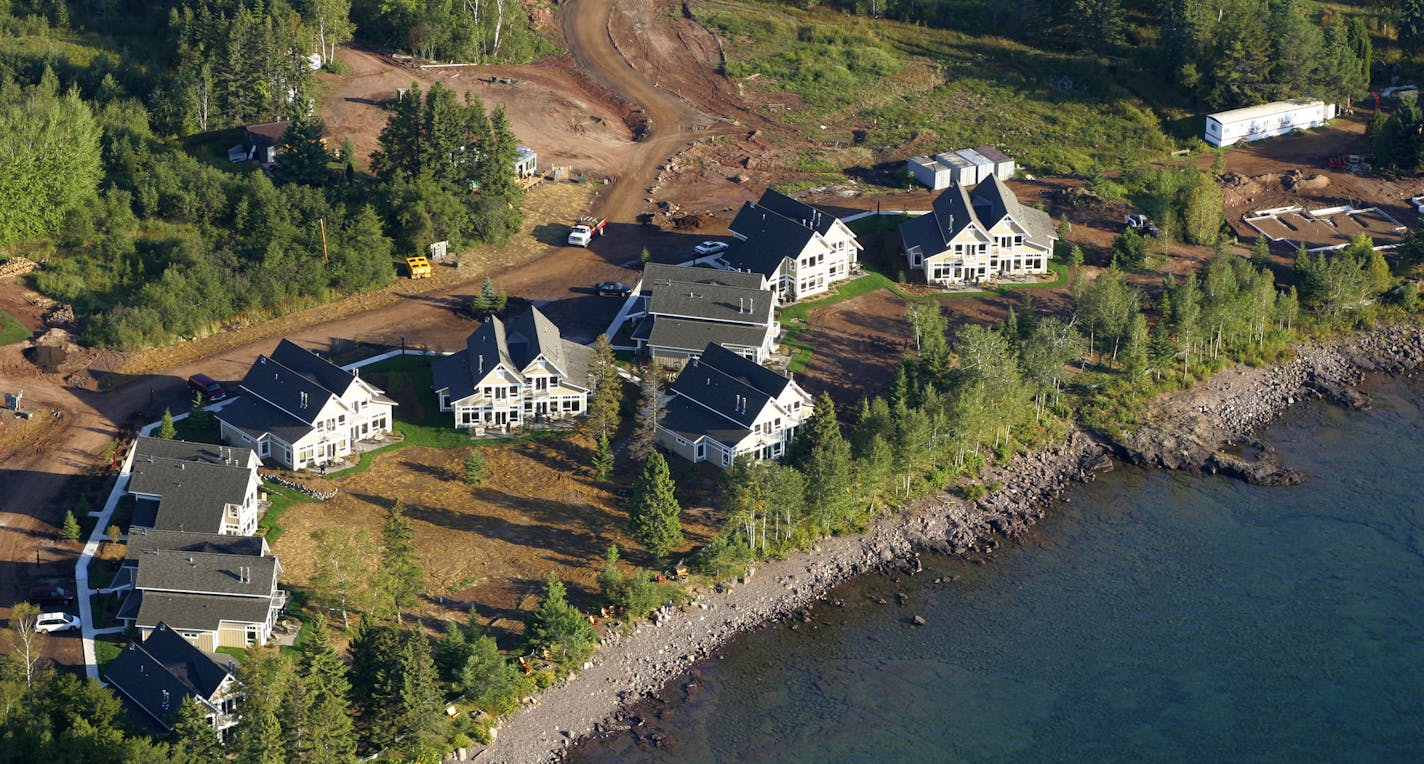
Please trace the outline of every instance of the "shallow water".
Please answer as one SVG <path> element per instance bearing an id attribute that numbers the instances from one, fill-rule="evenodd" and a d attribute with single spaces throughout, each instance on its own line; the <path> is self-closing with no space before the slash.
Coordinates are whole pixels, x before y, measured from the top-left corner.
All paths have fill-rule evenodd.
<path id="1" fill-rule="evenodd" d="M 660 734 L 667 742 L 657 749 L 632 734 L 584 744 L 570 761 L 815 762 L 842 761 L 1424 761 L 1424 385 L 1379 380 L 1372 411 L 1351 413 L 1321 403 L 1300 407 L 1262 436 L 1310 479 L 1291 488 L 1256 488 L 1233 481 L 1123 467 L 1071 492 L 1026 541 L 997 553 L 987 565 L 926 559 L 926 571 L 912 578 L 863 577 L 836 590 L 846 608 L 817 607 L 813 625 L 778 625 L 744 636 L 669 688 L 667 701 L 641 711 L 649 718 L 637 735 Z M 922 628 L 908 624 L 915 613 L 929 620 Z"/>

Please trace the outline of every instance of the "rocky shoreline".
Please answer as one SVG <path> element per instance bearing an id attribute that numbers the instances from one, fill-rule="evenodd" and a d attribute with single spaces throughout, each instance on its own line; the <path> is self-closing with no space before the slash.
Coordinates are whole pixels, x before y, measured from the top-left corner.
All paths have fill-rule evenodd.
<path id="1" fill-rule="evenodd" d="M 698 593 L 695 600 L 654 623 L 645 623 L 626 634 L 609 636 L 583 671 L 539 695 L 537 701 L 505 720 L 494 743 L 476 756 L 480 762 L 557 762 L 569 746 L 582 737 L 622 727 L 627 706 L 653 693 L 737 634 L 801 611 L 839 583 L 864 572 L 919 566 L 915 557 L 921 551 L 956 554 L 993 549 L 999 536 L 1014 538 L 1032 526 L 1072 482 L 1085 481 L 1112 465 L 1110 454 L 1136 464 L 1232 475 L 1261 484 L 1286 484 L 1301 477 L 1280 464 L 1270 447 L 1250 435 L 1300 400 L 1319 396 L 1355 408 L 1369 402 L 1356 388 L 1366 373 L 1404 374 L 1424 364 L 1424 334 L 1415 326 L 1393 325 L 1330 342 L 1302 345 L 1291 362 L 1271 367 L 1231 367 L 1192 390 L 1164 397 L 1150 407 L 1146 425 L 1113 443 L 1104 443 L 1081 431 L 1073 431 L 1063 444 L 1019 457 L 987 473 L 984 483 L 1001 487 L 973 503 L 944 493 L 878 520 L 865 534 L 823 540 L 817 547 L 762 565 L 739 581 Z"/>

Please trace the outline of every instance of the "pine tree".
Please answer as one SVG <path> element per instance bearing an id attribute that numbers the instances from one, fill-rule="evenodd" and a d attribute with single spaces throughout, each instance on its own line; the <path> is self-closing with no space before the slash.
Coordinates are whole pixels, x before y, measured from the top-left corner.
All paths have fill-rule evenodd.
<path id="1" fill-rule="evenodd" d="M 187 698 L 187 702 L 182 702 L 171 721 L 172 729 L 169 739 L 178 760 L 196 762 L 217 761 L 223 758 L 224 752 L 216 731 L 197 702 Z"/>
<path id="2" fill-rule="evenodd" d="M 486 463 L 482 452 L 477 449 L 471 449 L 463 461 L 464 479 L 467 485 L 476 486 L 480 485 L 485 477 Z"/>
<path id="3" fill-rule="evenodd" d="M 160 426 L 155 434 L 157 438 L 164 439 L 172 439 L 176 438 L 177 433 L 171 410 L 165 409 Z"/>
<path id="4" fill-rule="evenodd" d="M 612 473 L 614 465 L 614 456 L 607 434 L 600 433 L 597 437 L 595 449 L 592 459 L 592 466 L 595 479 L 600 481 L 607 480 Z"/>
<path id="5" fill-rule="evenodd" d="M 309 186 L 319 186 L 326 182 L 331 158 L 321 141 L 323 128 L 320 118 L 314 116 L 309 103 L 300 103 L 295 106 L 297 112 L 279 143 L 276 163 L 273 169 L 273 179 L 279 183 L 296 183 Z"/>
<path id="6" fill-rule="evenodd" d="M 853 479 L 852 462 L 849 443 L 844 440 L 838 423 L 834 404 L 829 395 L 824 392 L 817 398 L 812 416 L 799 430 L 793 443 L 794 451 L 788 451 L 787 461 L 805 476 L 806 500 L 819 531 L 828 532 L 842 526 L 849 517 L 856 498 L 852 495 Z"/>
<path id="7" fill-rule="evenodd" d="M 565 586 L 552 572 L 546 580 L 544 591 L 539 603 L 531 614 L 528 623 L 529 644 L 536 649 L 548 649 L 559 657 L 570 662 L 578 662 L 590 654 L 597 640 L 597 635 L 584 615 L 568 603 Z"/>
<path id="8" fill-rule="evenodd" d="M 638 461 L 645 460 L 654 450 L 658 422 L 662 419 L 665 405 L 662 399 L 662 387 L 658 370 L 654 365 L 643 369 L 641 373 L 641 395 L 632 437 L 628 446 L 628 453 L 631 458 Z"/>
<path id="9" fill-rule="evenodd" d="M 243 722 L 237 726 L 232 745 L 241 761 L 262 764 L 284 764 L 287 760 L 284 742 L 284 730 L 279 719 L 292 677 L 290 664 L 278 655 L 254 644 L 246 651 L 240 676 L 244 692 L 237 706 Z"/>
<path id="10" fill-rule="evenodd" d="M 1253 245 L 1251 260 L 1252 265 L 1259 269 L 1268 269 L 1272 262 L 1268 239 L 1263 235 L 1258 235 Z"/>
<path id="11" fill-rule="evenodd" d="M 401 500 L 397 499 L 388 511 L 382 532 L 383 542 L 380 566 L 378 570 L 376 590 L 381 598 L 380 607 L 383 615 L 393 615 L 401 623 L 403 612 L 413 605 L 424 588 L 423 573 L 414 546 L 414 534 Z"/>
<path id="12" fill-rule="evenodd" d="M 634 485 L 629 509 L 631 534 L 656 558 L 661 559 L 682 543 L 683 537 L 679 515 L 681 510 L 676 498 L 667 463 L 661 453 L 655 450 L 648 453 L 642 472 Z"/>
<path id="13" fill-rule="evenodd" d="M 350 645 L 351 663 L 348 673 L 351 686 L 350 696 L 357 708 L 361 740 L 364 752 L 376 752 L 388 748 L 394 741 L 395 733 L 390 721 L 397 712 L 401 683 L 399 665 L 403 652 L 400 635 L 392 625 L 369 625 L 363 621 Z"/>
<path id="14" fill-rule="evenodd" d="M 325 617 L 319 614 L 314 621 L 312 631 L 301 648 L 300 680 L 303 687 L 302 726 L 306 733 L 296 754 L 298 761 L 315 763 L 349 761 L 355 757 L 356 741 L 348 696 L 352 687 L 346 675 L 346 666 L 340 655 L 330 644 L 330 636 Z"/>
<path id="15" fill-rule="evenodd" d="M 516 706 L 518 694 L 523 682 L 518 669 L 502 656 L 494 639 L 487 635 L 478 635 L 471 638 L 465 660 L 458 674 L 458 684 L 467 699 L 477 706 L 497 714 L 508 713 Z"/>
<path id="16" fill-rule="evenodd" d="M 431 653 L 429 641 L 422 629 L 406 632 L 398 659 L 398 692 L 393 714 L 389 720 L 395 736 L 394 748 L 415 760 L 420 760 L 440 744 L 438 736 L 447 718 L 443 712 L 443 697 L 437 682 L 437 672 Z"/>
<path id="17" fill-rule="evenodd" d="M 81 533 L 81 529 L 72 509 L 66 511 L 62 526 L 60 536 L 61 540 L 70 541 L 79 539 Z"/>
<path id="18" fill-rule="evenodd" d="M 589 431 L 601 436 L 611 436 L 617 427 L 623 387 L 613 350 L 606 334 L 600 334 L 593 345 L 594 353 L 589 375 L 591 390 L 586 420 Z"/>

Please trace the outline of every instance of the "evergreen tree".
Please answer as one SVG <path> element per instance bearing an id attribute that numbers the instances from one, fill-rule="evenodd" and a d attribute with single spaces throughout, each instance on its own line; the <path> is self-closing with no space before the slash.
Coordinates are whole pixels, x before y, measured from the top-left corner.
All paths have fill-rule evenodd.
<path id="1" fill-rule="evenodd" d="M 1113 263 L 1124 269 L 1140 267 L 1145 261 L 1147 252 L 1146 241 L 1135 229 L 1128 227 L 1115 240 L 1113 246 Z"/>
<path id="2" fill-rule="evenodd" d="M 662 386 L 659 372 L 656 366 L 647 366 L 640 372 L 641 384 L 640 399 L 633 431 L 628 447 L 628 453 L 631 458 L 638 461 L 645 461 L 655 448 L 657 427 L 663 416 L 665 404 L 662 398 Z"/>
<path id="3" fill-rule="evenodd" d="M 642 472 L 634 485 L 629 508 L 631 535 L 656 558 L 662 559 L 682 542 L 682 529 L 679 515 L 681 510 L 676 498 L 667 463 L 660 452 L 652 450 L 646 458 Z"/>
<path id="4" fill-rule="evenodd" d="M 856 498 L 852 493 L 853 483 L 852 462 L 849 443 L 843 438 L 837 419 L 834 403 L 828 394 L 824 392 L 817 398 L 812 415 L 798 431 L 787 457 L 788 464 L 798 469 L 805 477 L 805 501 L 818 531 L 827 532 L 840 528 L 850 517 Z"/>
<path id="5" fill-rule="evenodd" d="M 378 148 L 371 154 L 371 171 L 384 180 L 390 181 L 398 177 L 411 178 L 419 174 L 421 151 L 421 120 L 422 96 L 418 83 L 412 82 L 407 92 L 385 105 L 391 114 L 378 138 Z"/>
<path id="6" fill-rule="evenodd" d="M 613 350 L 606 334 L 600 334 L 593 344 L 593 359 L 590 369 L 590 385 L 592 392 L 590 396 L 586 421 L 590 431 L 607 439 L 617 428 L 623 388 Z"/>
<path id="7" fill-rule="evenodd" d="M 614 456 L 607 434 L 599 433 L 597 437 L 595 449 L 592 459 L 592 466 L 595 479 L 600 481 L 607 480 L 612 473 L 614 466 Z"/>
<path id="8" fill-rule="evenodd" d="M 23 93 L 17 88 L 0 88 L 0 156 L 5 158 L 0 177 L 0 231 L 0 246 L 57 233 L 67 214 L 83 210 L 93 198 L 103 175 L 100 140 L 102 131 L 86 103 L 75 90 L 60 95 L 53 73 L 46 67 L 47 80 Z"/>
<path id="9" fill-rule="evenodd" d="M 414 534 L 402 501 L 397 499 L 387 512 L 382 534 L 383 540 L 375 589 L 380 600 L 379 611 L 382 615 L 393 615 L 401 623 L 403 611 L 414 605 L 424 588 L 423 572 L 414 547 Z"/>
<path id="10" fill-rule="evenodd" d="M 297 104 L 297 112 L 278 145 L 277 160 L 273 170 L 274 180 L 279 183 L 295 183 L 311 186 L 325 185 L 328 174 L 328 168 L 331 158 L 322 143 L 323 126 L 320 119 L 312 115 L 310 104 Z"/>
<path id="11" fill-rule="evenodd" d="M 160 426 L 154 435 L 161 439 L 172 439 L 176 438 L 177 433 L 171 410 L 165 409 Z"/>
<path id="12" fill-rule="evenodd" d="M 393 715 L 388 719 L 395 737 L 393 748 L 414 760 L 420 760 L 432 755 L 439 757 L 440 733 L 448 718 L 443 712 L 443 697 L 437 682 L 437 674 L 428 639 L 422 630 L 416 629 L 404 633 L 402 648 L 398 658 L 398 691 Z"/>
<path id="13" fill-rule="evenodd" d="M 557 657 L 571 663 L 576 663 L 584 659 L 592 652 L 597 640 L 596 634 L 585 616 L 568 603 L 564 584 L 552 572 L 546 580 L 543 595 L 529 619 L 528 635 L 531 646 L 537 649 L 547 649 Z"/>
<path id="14" fill-rule="evenodd" d="M 62 525 L 60 535 L 60 540 L 71 541 L 79 539 L 81 533 L 81 529 L 72 509 L 66 510 Z"/>
<path id="15" fill-rule="evenodd" d="M 292 677 L 290 664 L 275 653 L 269 652 L 258 645 L 252 645 L 246 652 L 240 675 L 243 692 L 237 708 L 243 722 L 238 725 L 231 745 L 241 761 L 262 764 L 283 764 L 287 761 L 283 727 L 279 719 Z"/>
<path id="16" fill-rule="evenodd" d="M 1266 269 L 1270 267 L 1272 260 L 1269 245 L 1269 240 L 1263 235 L 1258 235 L 1253 245 L 1251 260 L 1252 265 L 1257 268 Z"/>
<path id="17" fill-rule="evenodd" d="M 363 621 L 350 645 L 351 663 L 348 674 L 351 686 L 351 698 L 358 711 L 359 739 L 365 752 L 370 753 L 381 751 L 391 746 L 396 735 L 390 720 L 397 714 L 402 681 L 399 666 L 403 653 L 403 647 L 398 631 L 391 625 L 369 625 Z"/>
<path id="18" fill-rule="evenodd" d="M 182 702 L 171 721 L 172 729 L 168 739 L 172 744 L 176 759 L 180 761 L 205 762 L 221 760 L 225 755 L 216 731 L 205 715 L 199 704 L 191 699 L 184 699 L 188 702 Z"/>
<path id="19" fill-rule="evenodd" d="M 477 449 L 471 449 L 463 461 L 464 479 L 467 485 L 476 486 L 480 485 L 485 477 L 486 463 L 482 452 Z"/>
<path id="20" fill-rule="evenodd" d="M 351 686 L 346 674 L 347 669 L 339 653 L 332 647 L 325 617 L 319 614 L 313 622 L 312 631 L 301 648 L 300 667 L 300 681 L 304 691 L 302 695 L 302 727 L 305 732 L 298 750 L 294 752 L 296 761 L 312 763 L 350 761 L 355 757 L 356 740 L 348 697 Z"/>

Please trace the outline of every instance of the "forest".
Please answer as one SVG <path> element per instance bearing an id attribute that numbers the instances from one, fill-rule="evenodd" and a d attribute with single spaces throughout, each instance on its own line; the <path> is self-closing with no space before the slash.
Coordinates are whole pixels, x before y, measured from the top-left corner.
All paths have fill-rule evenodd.
<path id="1" fill-rule="evenodd" d="M 503 239 L 519 228 L 522 193 L 513 180 L 514 137 L 502 111 L 457 101 L 449 91 L 414 92 L 390 106 L 395 119 L 382 145 L 399 145 L 368 172 L 356 172 L 347 147 L 324 146 L 320 119 L 313 114 L 314 66 L 336 66 L 331 52 L 361 30 L 346 2 L 324 0 L 293 6 L 282 1 L 194 0 L 164 9 L 145 3 L 0 2 L 0 174 L 0 247 L 44 263 L 31 279 L 37 291 L 75 306 L 85 343 L 133 350 L 210 332 L 239 317 L 258 318 L 384 285 L 394 279 L 396 257 L 422 252 L 431 241 L 446 239 L 456 248 Z M 239 140 L 238 125 L 292 119 L 271 174 L 249 165 L 231 166 L 208 155 Z M 450 52 L 480 60 L 523 60 L 545 49 L 517 42 L 531 34 L 522 6 L 500 4 L 492 18 L 489 45 Z M 472 158 L 457 168 L 432 160 L 436 152 Z M 402 24 L 429 24 L 422 12 L 402 17 Z"/>

